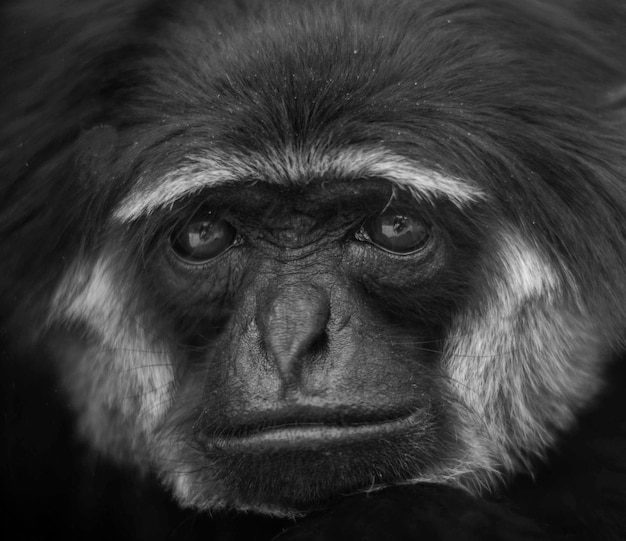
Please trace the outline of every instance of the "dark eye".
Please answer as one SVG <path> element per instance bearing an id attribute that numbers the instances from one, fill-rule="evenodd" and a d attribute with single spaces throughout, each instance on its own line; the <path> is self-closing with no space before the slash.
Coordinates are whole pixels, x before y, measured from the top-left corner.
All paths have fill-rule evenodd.
<path id="1" fill-rule="evenodd" d="M 357 234 L 357 239 L 367 241 L 387 251 L 400 254 L 407 254 L 417 251 L 425 245 L 430 235 L 430 228 L 428 224 L 405 211 L 389 208 L 379 215 L 367 220 Z"/>
<path id="2" fill-rule="evenodd" d="M 213 219 L 209 216 L 203 219 L 195 219 L 176 229 L 170 237 L 171 249 L 182 259 L 194 263 L 205 262 L 218 256 L 230 248 L 237 241 L 237 230 L 226 221 L 222 219 Z"/>

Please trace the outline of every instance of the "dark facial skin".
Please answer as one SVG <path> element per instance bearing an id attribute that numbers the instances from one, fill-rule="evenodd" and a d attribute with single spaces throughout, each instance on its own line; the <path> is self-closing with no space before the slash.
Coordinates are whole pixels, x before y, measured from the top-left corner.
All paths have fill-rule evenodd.
<path id="1" fill-rule="evenodd" d="M 442 406 L 445 389 L 439 376 L 440 339 L 451 316 L 451 298 L 458 302 L 462 279 L 452 263 L 455 253 L 465 248 L 440 226 L 433 208 L 396 193 L 383 181 L 362 181 L 358 193 L 351 182 L 295 190 L 266 187 L 221 188 L 177 210 L 174 225 L 163 234 L 150 264 L 158 301 L 165 304 L 169 313 L 185 314 L 178 324 L 179 342 L 188 344 L 188 359 L 181 368 L 180 403 L 190 405 L 187 437 L 236 498 L 305 507 L 330 495 L 420 475 L 434 462 L 453 452 L 448 432 L 451 421 Z"/>

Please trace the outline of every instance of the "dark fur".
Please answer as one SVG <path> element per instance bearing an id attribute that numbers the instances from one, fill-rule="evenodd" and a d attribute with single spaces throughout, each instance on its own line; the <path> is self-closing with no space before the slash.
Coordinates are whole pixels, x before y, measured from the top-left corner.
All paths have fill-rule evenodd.
<path id="1" fill-rule="evenodd" d="M 100 507 L 128 506 L 128 515 L 135 515 L 133 497 L 118 503 L 118 491 L 126 494 L 130 482 L 120 473 L 111 489 L 107 475 L 97 474 L 92 488 L 90 467 L 67 460 L 84 452 L 49 433 L 48 414 L 55 413 L 61 433 L 71 438 L 62 405 L 47 410 L 57 399 L 28 392 L 33 385 L 51 388 L 47 354 L 34 346 L 55 286 L 78 254 L 90 254 L 114 233 L 107 219 L 140 176 L 148 180 L 192 150 L 218 137 L 225 148 L 264 151 L 289 141 L 304 145 L 319 137 L 329 144 L 384 144 L 387 149 L 412 155 L 428 168 L 475 182 L 493 197 L 483 213 L 471 218 L 473 228 L 511 224 L 546 253 L 573 298 L 581 288 L 590 313 L 599 314 L 606 342 L 619 359 L 626 315 L 626 8 L 620 0 L 491 1 L 293 2 L 266 10 L 261 1 L 152 1 L 74 0 L 59 8 L 54 1 L 0 2 L 0 302 L 5 353 L 4 374 L 6 459 L 6 486 L 17 510 L 6 522 L 16 537 L 51 535 L 105 537 L 124 531 L 126 538 L 167 538 L 162 529 L 202 537 L 201 527 L 222 536 L 271 537 L 292 522 L 257 523 L 249 517 L 195 523 L 193 528 L 159 494 L 148 500 L 136 534 L 126 532 L 127 516 L 116 508 L 116 518 L 102 517 Z M 384 538 L 465 539 L 626 539 L 626 429 L 623 363 L 614 362 L 605 394 L 533 475 L 512 480 L 503 492 L 478 499 L 450 487 L 402 487 L 333 502 L 330 512 L 306 518 L 286 533 L 284 539 Z M 127 233 L 141 250 L 154 225 Z M 68 478 L 50 475 L 60 457 Z M 151 506 L 162 511 L 153 519 Z"/>

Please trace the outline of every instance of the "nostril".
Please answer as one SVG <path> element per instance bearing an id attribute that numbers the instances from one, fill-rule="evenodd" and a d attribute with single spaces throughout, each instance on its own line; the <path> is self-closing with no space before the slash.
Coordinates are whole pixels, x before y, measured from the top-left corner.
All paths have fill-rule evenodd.
<path id="1" fill-rule="evenodd" d="M 325 330 L 317 336 L 310 344 L 308 350 L 307 354 L 314 356 L 319 356 L 325 353 L 328 349 L 329 338 L 328 334 Z"/>

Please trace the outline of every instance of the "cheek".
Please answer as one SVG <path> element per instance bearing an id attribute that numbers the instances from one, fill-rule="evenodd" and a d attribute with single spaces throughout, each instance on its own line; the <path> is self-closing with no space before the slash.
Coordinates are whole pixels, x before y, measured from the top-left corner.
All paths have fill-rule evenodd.
<path id="1" fill-rule="evenodd" d="M 497 268 L 501 272 L 491 272 L 491 278 L 483 280 L 483 288 L 475 294 L 482 299 L 475 310 L 467 310 L 455 318 L 446 346 L 443 366 L 457 400 L 452 404 L 458 407 L 468 451 L 479 462 L 487 458 L 511 471 L 524 467 L 532 455 L 541 456 L 554 441 L 557 431 L 570 429 L 578 413 L 593 397 L 600 387 L 600 363 L 591 366 L 587 359 L 601 358 L 608 354 L 593 319 L 565 297 L 566 284 L 560 282 L 557 274 L 545 257 L 530 247 L 520 236 L 503 236 L 495 253 L 498 260 L 485 263 L 485 268 Z"/>
<path id="2" fill-rule="evenodd" d="M 114 261 L 102 257 L 94 263 L 77 262 L 57 291 L 50 318 L 52 348 L 58 355 L 65 384 L 80 416 L 80 424 L 91 440 L 99 447 L 116 452 L 124 446 L 136 447 L 138 441 L 146 439 L 162 420 L 170 408 L 175 381 L 175 356 L 171 349 L 171 340 L 157 319 L 138 307 L 137 291 L 129 284 L 128 278 L 116 272 Z"/>

